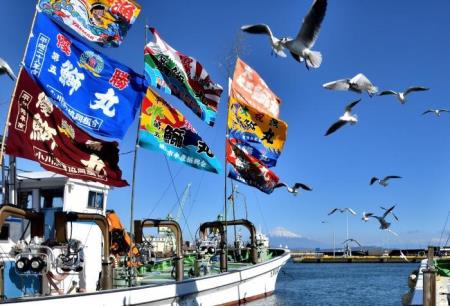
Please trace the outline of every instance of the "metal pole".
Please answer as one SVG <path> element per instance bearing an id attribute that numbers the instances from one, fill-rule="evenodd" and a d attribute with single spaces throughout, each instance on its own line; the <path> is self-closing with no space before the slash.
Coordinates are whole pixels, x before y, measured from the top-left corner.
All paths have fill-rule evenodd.
<path id="1" fill-rule="evenodd" d="M 335 242 L 335 231 L 333 226 L 333 257 L 335 257 L 335 249 L 336 251 Z"/>
<path id="2" fill-rule="evenodd" d="M 347 241 L 349 239 L 349 235 L 348 222 L 348 216 L 349 212 L 347 209 L 346 220 L 346 237 Z"/>

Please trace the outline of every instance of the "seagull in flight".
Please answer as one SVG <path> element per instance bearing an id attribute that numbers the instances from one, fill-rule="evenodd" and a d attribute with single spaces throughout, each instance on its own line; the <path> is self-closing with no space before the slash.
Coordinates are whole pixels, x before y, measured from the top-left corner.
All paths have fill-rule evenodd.
<path id="1" fill-rule="evenodd" d="M 332 90 L 349 91 L 357 92 L 358 93 L 367 92 L 370 97 L 371 97 L 378 92 L 378 88 L 372 84 L 368 78 L 364 74 L 360 73 L 350 79 L 341 79 L 323 84 L 324 88 Z"/>
<path id="2" fill-rule="evenodd" d="M 302 183 L 296 183 L 291 187 L 286 184 L 287 183 L 280 182 L 274 186 L 274 188 L 285 187 L 287 188 L 288 192 L 292 193 L 296 196 L 298 193 L 299 189 L 302 189 L 308 191 L 312 191 L 312 188 Z"/>
<path id="3" fill-rule="evenodd" d="M 17 78 L 10 67 L 8 63 L 1 58 L 0 59 L 0 75 L 4 74 L 6 73 L 14 82 Z"/>
<path id="4" fill-rule="evenodd" d="M 406 91 L 402 92 L 396 92 L 392 90 L 386 90 L 379 93 L 379 96 L 388 95 L 396 95 L 401 104 L 404 104 L 406 101 L 406 96 L 411 93 L 414 92 L 426 91 L 430 89 L 425 87 L 419 86 L 415 86 L 407 89 Z"/>
<path id="5" fill-rule="evenodd" d="M 332 215 L 333 214 L 337 211 L 341 212 L 339 213 L 344 213 L 346 211 L 350 212 L 352 215 L 356 215 L 356 213 L 353 209 L 349 208 L 335 208 L 329 212 L 328 215 Z"/>
<path id="6" fill-rule="evenodd" d="M 342 244 L 346 244 L 348 242 L 352 242 L 356 243 L 359 247 L 362 247 L 362 245 L 356 240 L 352 238 L 350 238 L 342 242 Z"/>
<path id="7" fill-rule="evenodd" d="M 446 109 L 429 109 L 422 113 L 422 115 L 424 115 L 429 113 L 433 113 L 437 116 L 440 117 L 441 113 L 447 112 L 445 113 L 450 113 L 450 111 Z"/>
<path id="8" fill-rule="evenodd" d="M 386 217 L 390 214 L 392 214 L 396 220 L 398 220 L 397 216 L 394 215 L 392 211 L 395 207 L 395 205 L 391 207 L 387 209 L 386 209 L 382 207 L 385 211 L 383 215 L 381 216 L 382 217 L 373 215 L 373 213 L 363 213 L 363 219 L 364 221 L 368 221 L 369 218 L 374 218 L 378 220 L 380 224 L 380 227 L 378 227 L 382 230 L 386 230 L 397 236 L 399 235 L 388 228 L 392 224 L 386 221 Z"/>
<path id="9" fill-rule="evenodd" d="M 345 111 L 343 115 L 339 118 L 339 120 L 331 125 L 327 131 L 325 135 L 326 136 L 331 134 L 346 124 L 349 123 L 352 125 L 357 123 L 358 119 L 356 114 L 352 114 L 352 108 L 356 105 L 362 100 L 360 99 L 350 103 L 350 104 L 345 107 Z"/>
<path id="10" fill-rule="evenodd" d="M 327 4 L 327 0 L 314 0 L 314 1 L 309 11 L 305 17 L 302 25 L 295 39 L 284 37 L 280 39 L 274 36 L 268 25 L 262 24 L 245 25 L 241 27 L 242 31 L 253 34 L 265 34 L 269 36 L 273 52 L 281 56 L 285 55 L 283 51 L 284 47 L 288 49 L 296 61 L 300 62 L 305 61 L 307 69 L 320 67 L 322 60 L 322 56 L 320 52 L 311 50 L 317 40 L 321 25 L 326 13 Z"/>
<path id="11" fill-rule="evenodd" d="M 400 257 L 407 262 L 409 262 L 408 258 L 406 257 L 402 251 L 403 250 L 399 250 L 400 254 Z"/>
<path id="12" fill-rule="evenodd" d="M 378 183 L 384 187 L 386 187 L 388 184 L 387 180 L 388 181 L 389 179 L 398 178 L 396 179 L 402 178 L 401 176 L 391 175 L 392 176 L 387 176 L 382 179 L 380 179 L 376 177 L 372 177 L 370 181 L 370 185 L 372 185 L 376 182 L 378 181 Z"/>

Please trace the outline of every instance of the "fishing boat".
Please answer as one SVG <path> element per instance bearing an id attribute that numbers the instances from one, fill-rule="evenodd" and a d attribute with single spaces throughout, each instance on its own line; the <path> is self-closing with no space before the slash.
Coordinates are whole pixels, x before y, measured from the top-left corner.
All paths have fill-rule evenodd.
<path id="1" fill-rule="evenodd" d="M 257 232 L 252 223 L 245 219 L 225 221 L 221 220 L 203 223 L 199 229 L 201 241 L 213 230 L 221 236 L 218 248 L 204 248 L 188 254 L 183 253 L 183 240 L 180 226 L 174 220 L 135 220 L 135 241 L 138 252 L 131 263 L 127 254 L 114 257 L 112 245 L 118 241 L 112 233 L 106 214 L 106 203 L 109 187 L 102 184 L 78 180 L 48 172 L 29 173 L 18 181 L 18 205 L 4 205 L 0 207 L 1 242 L 2 254 L 1 287 L 2 303 L 9 305 L 104 305 L 231 305 L 243 303 L 271 295 L 274 291 L 278 272 L 290 257 L 289 249 L 270 249 L 261 241 L 257 240 Z M 166 227 L 173 230 L 176 240 L 176 251 L 173 257 L 158 260 L 151 256 L 152 251 L 143 234 L 143 229 L 149 227 Z M 237 260 L 235 249 L 224 247 L 224 227 L 243 224 L 250 232 L 250 243 L 240 250 L 241 257 Z"/>
<path id="2" fill-rule="evenodd" d="M 10 154 L 10 182 L 5 184 L 12 187 L 12 196 L 0 206 L 1 252 L 0 291 L 1 303 L 9 305 L 160 305 L 235 305 L 266 297 L 274 292 L 278 274 L 291 255 L 287 248 L 270 248 L 266 237 L 257 231 L 249 220 L 228 216 L 228 202 L 234 203 L 235 188 L 228 196 L 226 184 L 228 163 L 232 168 L 231 178 L 269 193 L 285 184 L 268 168 L 273 167 L 284 146 L 287 125 L 278 118 L 279 100 L 255 72 L 238 59 L 235 67 L 240 67 L 241 80 L 246 77 L 258 91 L 247 97 L 234 96 L 228 108 L 226 133 L 224 217 L 200 224 L 196 247 L 187 248 L 179 223 L 172 219 L 134 219 L 135 176 L 138 147 L 155 147 L 171 159 L 202 170 L 219 173 L 220 165 L 209 148 L 181 113 L 148 88 L 144 100 L 142 92 L 144 85 L 136 81 L 144 78 L 127 67 L 90 48 L 44 14 L 48 14 L 58 21 L 68 16 L 76 18 L 98 11 L 105 13 L 105 2 L 93 4 L 90 9 L 80 7 L 52 6 L 52 1 L 40 1 L 39 6 L 43 12 L 36 12 L 24 59 L 13 93 L 4 132 L 0 157 L 2 163 L 6 135 L 6 153 Z M 222 88 L 211 81 L 208 74 L 197 61 L 178 52 L 163 41 L 155 29 L 150 28 L 157 42 L 145 47 L 145 74 L 156 87 L 186 78 L 184 86 L 205 87 L 196 94 L 191 87 L 180 95 L 191 94 L 191 100 L 184 101 L 189 107 L 198 102 L 199 108 L 193 107 L 194 113 L 207 123 L 213 125 Z M 134 152 L 129 234 L 116 213 L 106 209 L 110 186 L 122 187 L 127 185 L 117 164 L 119 159 L 117 142 L 103 140 L 92 135 L 121 139 L 133 121 L 139 106 L 140 102 L 141 106 Z M 170 256 L 158 257 L 152 243 L 144 233 L 150 227 L 169 234 L 173 248 Z M 53 172 L 27 172 L 16 177 L 14 156 L 35 160 L 45 169 Z M 134 7 L 134 15 L 129 15 L 131 0 L 124 7 L 114 3 L 109 17 L 114 19 L 123 7 L 124 15 L 117 22 L 128 22 L 138 15 L 138 6 Z M 229 226 L 246 228 L 250 242 L 244 243 L 241 235 L 235 234 L 235 244 L 228 244 L 228 230 Z M 106 32 L 96 38 L 102 43 L 119 44 L 121 37 L 117 34 L 108 41 Z M 88 101 L 91 103 L 79 103 L 85 110 L 75 109 L 68 101 Z M 252 139 L 256 156 L 250 154 L 246 139 Z M 179 66 L 167 69 L 168 58 L 175 59 Z M 119 114 L 127 114 L 120 120 L 110 119 Z M 167 76 L 162 83 L 162 73 L 177 73 Z M 127 108 L 134 100 L 136 104 L 131 111 Z M 81 85 L 84 79 L 89 80 L 88 86 Z M 235 88 L 235 95 L 239 92 L 250 91 Z M 129 23 L 120 25 L 122 29 L 129 27 Z M 179 86 L 171 91 L 179 93 Z M 128 103 L 118 103 L 122 98 Z"/>

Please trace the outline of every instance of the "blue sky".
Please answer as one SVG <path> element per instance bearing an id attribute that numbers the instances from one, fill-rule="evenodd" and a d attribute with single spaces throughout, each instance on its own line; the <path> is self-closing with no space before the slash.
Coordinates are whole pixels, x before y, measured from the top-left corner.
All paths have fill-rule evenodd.
<path id="1" fill-rule="evenodd" d="M 446 76 L 450 66 L 450 17 L 450 1 L 437 0 L 431 5 L 423 1 L 389 1 L 329 0 L 327 13 L 315 49 L 322 52 L 324 59 L 320 69 L 309 71 L 291 58 L 271 57 L 267 37 L 245 34 L 243 44 L 246 51 L 240 56 L 259 73 L 282 100 L 280 116 L 289 126 L 285 148 L 274 171 L 286 182 L 304 182 L 315 190 L 295 197 L 281 189 L 268 196 L 255 189 L 240 185 L 238 190 L 246 195 L 250 219 L 267 232 L 279 226 L 308 238 L 331 243 L 333 228 L 338 242 L 345 240 L 345 215 L 337 214 L 328 217 L 327 213 L 334 207 L 352 207 L 359 215 L 350 219 L 350 235 L 364 244 L 378 245 L 385 244 L 407 247 L 425 246 L 438 240 L 450 206 L 450 163 L 449 114 L 443 114 L 441 118 L 420 115 L 427 108 L 449 108 L 448 92 L 449 80 Z M 176 49 L 199 60 L 214 80 L 226 88 L 225 57 L 241 25 L 262 22 L 269 24 L 276 36 L 295 36 L 312 1 L 224 1 L 216 3 L 209 1 L 141 1 L 142 12 L 120 48 L 101 50 L 115 59 L 143 73 L 144 23 L 157 28 L 161 36 Z M 136 217 L 164 217 L 175 206 L 176 198 L 164 157 L 156 152 L 139 150 L 136 193 Z M 185 211 L 193 234 L 201 222 L 213 219 L 223 210 L 224 177 L 169 162 L 179 196 L 188 182 L 192 184 L 192 192 Z M 30 28 L 35 6 L 35 1 L 5 1 L 0 12 L 0 54 L 17 73 Z M 411 95 L 406 105 L 400 105 L 394 97 L 373 97 L 347 92 L 335 92 L 322 89 L 322 84 L 336 79 L 353 76 L 361 71 L 380 89 L 402 90 L 408 86 L 421 85 L 430 87 L 431 91 Z M 208 127 L 179 101 L 171 97 L 164 96 L 188 118 L 219 158 L 223 161 L 225 121 L 227 98 L 223 95 L 215 128 Z M 380 212 L 379 206 L 388 206 L 397 204 L 395 211 L 401 221 L 392 224 L 399 237 L 380 231 L 374 219 L 365 224 L 360 220 L 362 211 Z M 354 110 L 360 120 L 356 126 L 347 126 L 327 137 L 323 136 L 328 127 L 339 117 L 348 102 L 360 97 L 364 100 Z M 109 207 L 119 212 L 126 225 L 129 219 L 130 188 L 114 189 L 109 196 Z M 0 122 L 3 126 L 13 85 L 7 77 L 0 79 Z M 386 188 L 367 184 L 372 176 L 393 175 L 404 176 L 401 180 L 394 181 Z M 137 123 L 130 128 L 120 147 L 123 153 L 133 149 Z M 121 156 L 120 165 L 127 180 L 131 182 L 132 154 Z M 41 169 L 34 163 L 20 159 L 18 168 L 32 170 Z M 237 215 L 244 216 L 243 204 L 238 202 Z M 321 224 L 322 219 L 332 223 Z"/>

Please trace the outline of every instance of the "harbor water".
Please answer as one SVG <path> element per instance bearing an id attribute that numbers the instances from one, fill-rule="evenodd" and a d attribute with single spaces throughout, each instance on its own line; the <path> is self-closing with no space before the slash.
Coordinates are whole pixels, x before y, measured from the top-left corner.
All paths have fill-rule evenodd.
<path id="1" fill-rule="evenodd" d="M 408 290 L 407 280 L 410 273 L 414 270 L 419 268 L 420 263 L 403 263 L 399 264 L 391 263 L 316 263 L 300 264 L 289 261 L 279 273 L 275 294 L 270 297 L 250 303 L 251 306 L 288 305 L 382 305 L 401 305 L 402 297 Z"/>

